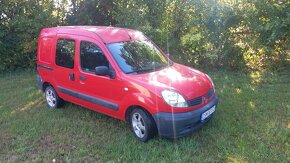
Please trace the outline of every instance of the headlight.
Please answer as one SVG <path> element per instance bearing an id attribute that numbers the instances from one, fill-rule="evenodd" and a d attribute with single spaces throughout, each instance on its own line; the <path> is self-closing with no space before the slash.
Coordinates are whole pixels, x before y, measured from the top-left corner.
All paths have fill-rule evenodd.
<path id="1" fill-rule="evenodd" d="M 214 87 L 214 84 L 212 79 L 206 74 L 205 74 L 210 81 L 213 87 Z"/>
<path id="2" fill-rule="evenodd" d="M 169 90 L 165 90 L 161 92 L 163 98 L 167 103 L 168 104 L 171 106 L 176 107 L 188 107 L 188 105 L 186 101 L 183 96 L 178 93 L 174 91 Z"/>

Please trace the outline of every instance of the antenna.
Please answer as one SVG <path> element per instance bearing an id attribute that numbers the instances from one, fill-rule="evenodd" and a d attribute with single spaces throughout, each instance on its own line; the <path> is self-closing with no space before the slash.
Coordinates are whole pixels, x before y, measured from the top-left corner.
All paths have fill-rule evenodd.
<path id="1" fill-rule="evenodd" d="M 125 30 L 127 34 L 128 35 L 130 40 L 132 40 L 132 38 L 129 33 L 127 29 L 123 29 L 121 30 Z"/>
<path id="2" fill-rule="evenodd" d="M 167 34 L 167 53 L 169 57 L 169 49 L 168 36 L 168 31 Z"/>
<path id="3" fill-rule="evenodd" d="M 131 41 L 132 39 L 130 35 L 128 31 L 127 33 L 129 37 Z"/>

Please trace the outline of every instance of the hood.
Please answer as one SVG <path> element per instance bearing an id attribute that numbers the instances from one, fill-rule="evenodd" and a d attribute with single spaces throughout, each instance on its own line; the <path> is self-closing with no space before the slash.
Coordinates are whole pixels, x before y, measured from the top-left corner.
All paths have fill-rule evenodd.
<path id="1" fill-rule="evenodd" d="M 135 81 L 136 83 L 141 85 L 149 89 L 157 94 L 161 95 L 161 91 L 167 89 L 174 90 L 184 96 L 185 99 L 188 100 L 204 95 L 210 90 L 211 84 L 205 74 L 197 70 L 179 64 L 175 63 L 173 65 L 167 68 L 157 71 L 148 73 L 133 75 L 134 74 L 128 75 L 131 81 Z"/>

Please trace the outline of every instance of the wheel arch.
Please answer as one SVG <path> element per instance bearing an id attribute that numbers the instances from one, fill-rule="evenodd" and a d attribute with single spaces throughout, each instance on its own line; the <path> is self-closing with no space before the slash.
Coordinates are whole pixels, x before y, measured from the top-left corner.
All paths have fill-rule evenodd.
<path id="1" fill-rule="evenodd" d="M 138 94 L 132 94 L 129 96 L 127 96 L 123 99 L 131 99 L 129 100 L 125 100 L 123 101 L 125 102 L 121 103 L 120 108 L 122 108 L 120 114 L 121 117 L 119 118 L 125 121 L 128 121 L 130 113 L 136 108 L 139 108 L 143 110 L 149 115 L 152 117 L 152 114 L 156 113 L 156 106 L 154 102 L 150 98 L 146 97 L 145 98 L 142 94 L 136 93 Z"/>
<path id="2" fill-rule="evenodd" d="M 130 118 L 130 114 L 131 114 L 133 110 L 137 108 L 142 110 L 148 114 L 152 119 L 155 123 L 156 123 L 151 113 L 145 108 L 139 105 L 133 105 L 129 106 L 126 110 L 125 115 L 125 121 L 128 122 L 129 122 Z"/>
<path id="3" fill-rule="evenodd" d="M 46 87 L 50 86 L 54 88 L 49 82 L 44 82 L 42 85 L 42 91 L 44 92 L 46 88 Z"/>

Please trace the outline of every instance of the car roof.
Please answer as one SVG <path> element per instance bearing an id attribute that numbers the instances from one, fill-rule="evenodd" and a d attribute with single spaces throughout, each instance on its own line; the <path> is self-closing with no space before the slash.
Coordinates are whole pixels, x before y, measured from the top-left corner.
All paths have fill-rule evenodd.
<path id="1" fill-rule="evenodd" d="M 110 43 L 119 42 L 123 42 L 133 40 L 146 40 L 147 38 L 143 33 L 137 30 L 130 29 L 126 28 L 113 27 L 109 26 L 59 26 L 61 27 L 43 28 L 41 32 L 41 36 L 46 36 L 60 34 L 67 34 L 80 35 L 90 37 L 97 37 L 103 42 L 106 44 Z"/>

